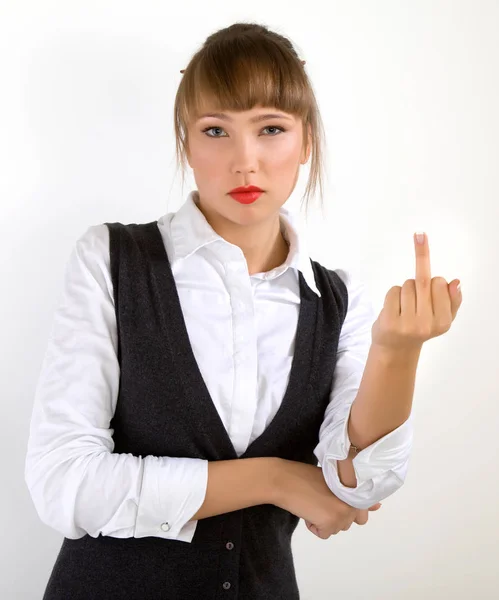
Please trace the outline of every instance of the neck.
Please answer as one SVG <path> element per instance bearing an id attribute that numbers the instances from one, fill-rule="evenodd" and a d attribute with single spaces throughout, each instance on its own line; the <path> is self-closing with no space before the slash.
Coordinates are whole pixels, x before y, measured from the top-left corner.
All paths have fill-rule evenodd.
<path id="1" fill-rule="evenodd" d="M 284 263 L 289 253 L 289 248 L 287 243 L 280 232 L 280 226 L 278 221 L 276 231 L 269 235 L 264 243 L 253 244 L 249 242 L 240 246 L 246 259 L 248 267 L 248 271 L 250 275 L 257 273 L 270 271 Z"/>
<path id="2" fill-rule="evenodd" d="M 245 257 L 250 275 L 257 273 L 269 271 L 284 263 L 289 253 L 289 247 L 280 230 L 279 214 L 271 221 L 260 223 L 254 226 L 244 226 L 225 221 L 218 215 L 205 210 L 198 201 L 198 206 L 212 228 L 228 242 L 240 247 Z"/>

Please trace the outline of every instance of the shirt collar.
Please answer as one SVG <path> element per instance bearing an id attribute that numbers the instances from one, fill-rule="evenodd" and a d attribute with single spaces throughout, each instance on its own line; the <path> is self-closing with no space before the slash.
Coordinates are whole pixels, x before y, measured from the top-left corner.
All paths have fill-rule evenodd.
<path id="1" fill-rule="evenodd" d="M 173 216 L 170 223 L 170 230 L 174 256 L 173 261 L 187 257 L 202 247 L 215 241 L 228 242 L 213 230 L 196 203 L 200 193 L 196 190 L 192 190 L 188 195 L 185 202 Z M 278 276 L 290 267 L 300 271 L 310 289 L 320 297 L 321 295 L 316 285 L 314 275 L 306 247 L 305 236 L 300 230 L 297 217 L 287 208 L 283 206 L 279 209 L 281 230 L 289 246 L 288 256 L 285 262 L 268 273 L 266 278 L 270 279 Z M 165 221 L 164 217 L 158 222 L 161 227 Z"/>

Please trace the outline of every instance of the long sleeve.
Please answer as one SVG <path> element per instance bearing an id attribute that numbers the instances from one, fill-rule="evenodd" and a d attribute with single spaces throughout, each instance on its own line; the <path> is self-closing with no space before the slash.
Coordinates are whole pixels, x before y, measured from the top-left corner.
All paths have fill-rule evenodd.
<path id="1" fill-rule="evenodd" d="M 348 504 L 359 509 L 366 509 L 394 493 L 403 485 L 407 473 L 413 439 L 413 429 L 412 416 L 400 426 L 361 451 L 352 459 L 357 481 L 357 488 L 351 488 L 343 485 L 338 477 L 337 461 L 346 459 L 351 445 L 348 434 L 348 421 L 352 404 L 359 389 L 371 342 L 371 329 L 376 317 L 365 286 L 360 279 L 345 271 L 338 269 L 338 273 L 347 286 L 349 297 L 349 308 L 340 335 L 336 365 L 330 399 L 319 434 L 319 442 L 314 452 L 322 468 L 327 485 L 335 495 Z"/>
<path id="2" fill-rule="evenodd" d="M 107 225 L 93 225 L 77 240 L 66 267 L 64 282 L 36 389 L 25 464 L 25 479 L 38 515 L 43 522 L 68 538 L 77 539 L 88 533 L 95 538 L 100 534 L 121 538 L 153 536 L 190 542 L 196 529 L 197 521 L 189 521 L 204 501 L 207 486 L 208 462 L 200 459 L 146 456 L 113 453 L 114 445 L 110 424 L 118 397 L 120 369 L 117 357 L 117 327 L 109 265 L 109 234 Z"/>

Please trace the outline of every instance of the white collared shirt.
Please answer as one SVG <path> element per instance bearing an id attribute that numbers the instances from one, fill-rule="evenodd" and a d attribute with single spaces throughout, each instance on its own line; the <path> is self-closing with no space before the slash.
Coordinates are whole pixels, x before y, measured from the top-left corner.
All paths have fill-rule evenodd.
<path id="1" fill-rule="evenodd" d="M 120 367 L 117 358 L 117 328 L 109 254 L 109 231 L 105 224 L 91 225 L 76 242 L 68 261 L 62 290 L 36 389 L 25 466 L 25 479 L 38 514 L 43 522 L 69 538 L 104 535 L 121 538 L 154 536 L 191 543 L 198 522 L 189 520 L 204 502 L 208 476 L 208 461 L 203 459 L 147 456 L 114 453 L 113 430 L 109 428 L 118 397 Z M 167 213 L 157 221 L 169 258 L 193 352 L 215 406 L 239 456 L 263 432 L 279 408 L 287 384 L 292 361 L 300 301 L 298 270 L 308 285 L 319 296 L 303 236 L 294 215 L 285 206 L 280 209 L 281 230 L 290 246 L 286 262 L 268 272 L 249 275 L 246 261 L 241 249 L 215 233 L 197 206 L 197 190 L 192 191 L 178 211 Z M 327 408 L 315 452 L 328 486 L 336 496 L 356 508 L 367 508 L 389 496 L 404 484 L 413 438 L 412 414 L 404 424 L 361 451 L 353 460 L 358 484 L 354 489 L 340 484 L 336 461 L 346 459 L 350 445 L 347 427 L 350 407 L 358 391 L 371 341 L 371 327 L 376 317 L 364 285 L 348 271 L 336 269 L 348 289 L 348 311 L 341 331 L 330 402 Z"/>

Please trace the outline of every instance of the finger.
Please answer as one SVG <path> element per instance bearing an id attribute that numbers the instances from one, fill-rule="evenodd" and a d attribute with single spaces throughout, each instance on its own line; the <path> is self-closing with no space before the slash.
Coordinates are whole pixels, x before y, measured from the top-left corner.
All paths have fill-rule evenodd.
<path id="1" fill-rule="evenodd" d="M 416 276 L 415 280 L 416 286 L 416 314 L 424 316 L 427 315 L 429 310 L 431 315 L 433 312 L 431 301 L 431 277 L 430 256 L 428 238 L 427 234 L 423 232 L 423 244 L 417 242 L 416 234 L 414 234 L 414 241 L 416 257 Z"/>
<path id="2" fill-rule="evenodd" d="M 387 293 L 384 301 L 383 310 L 387 312 L 391 317 L 396 317 L 401 315 L 401 286 L 393 286 Z"/>
<path id="3" fill-rule="evenodd" d="M 308 521 L 305 521 L 306 523 L 307 528 L 313 533 L 316 535 L 320 535 L 319 534 L 318 528 Z"/>
<path id="4" fill-rule="evenodd" d="M 462 296 L 461 291 L 456 288 L 460 282 L 457 278 L 448 285 L 448 288 L 451 300 L 451 308 L 452 320 L 454 320 L 460 307 L 462 303 Z"/>
<path id="5" fill-rule="evenodd" d="M 433 309 L 436 323 L 440 333 L 444 332 L 450 327 L 452 320 L 452 302 L 447 281 L 442 277 L 436 277 L 432 279 L 431 289 Z"/>
<path id="6" fill-rule="evenodd" d="M 359 510 L 355 519 L 354 518 L 354 522 L 360 525 L 364 525 L 367 523 L 369 516 L 368 514 L 368 510 Z"/>
<path id="7" fill-rule="evenodd" d="M 315 535 L 321 539 L 328 539 L 329 535 L 328 535 L 324 533 L 315 526 L 312 526 L 311 530 Z"/>
<path id="8" fill-rule="evenodd" d="M 406 280 L 400 290 L 400 315 L 403 316 L 407 315 L 413 317 L 416 313 L 417 304 L 416 293 L 416 287 L 414 279 Z"/>

